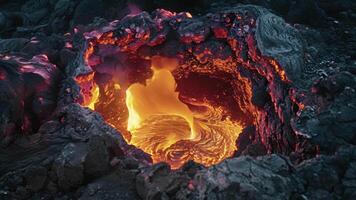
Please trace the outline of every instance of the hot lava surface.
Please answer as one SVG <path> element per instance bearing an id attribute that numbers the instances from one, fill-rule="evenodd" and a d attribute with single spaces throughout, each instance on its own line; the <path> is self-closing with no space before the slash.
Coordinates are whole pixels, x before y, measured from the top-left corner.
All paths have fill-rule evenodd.
<path id="1" fill-rule="evenodd" d="M 105 120 L 122 134 L 128 143 L 134 145 L 151 155 L 154 163 L 167 162 L 172 168 L 177 169 L 190 160 L 209 166 L 217 163 L 233 155 L 239 147 L 235 143 L 245 126 L 257 124 L 262 112 L 269 112 L 259 108 L 253 102 L 253 88 L 256 82 L 271 81 L 270 87 L 273 91 L 278 90 L 283 93 L 290 83 L 285 71 L 276 60 L 262 55 L 256 47 L 256 42 L 253 35 L 256 30 L 256 21 L 252 13 L 223 13 L 201 19 L 194 20 L 190 13 L 175 13 L 160 9 L 150 15 L 145 12 L 128 16 L 120 21 L 113 21 L 103 28 L 86 33 L 86 46 L 80 58 L 87 72 L 76 75 L 76 80 L 81 88 L 80 103 L 102 114 Z M 284 97 L 272 93 L 272 103 Z"/>

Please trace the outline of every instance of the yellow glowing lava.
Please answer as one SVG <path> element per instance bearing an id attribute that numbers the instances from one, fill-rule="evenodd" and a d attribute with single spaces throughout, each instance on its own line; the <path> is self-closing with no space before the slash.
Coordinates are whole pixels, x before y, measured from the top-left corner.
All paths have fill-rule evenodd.
<path id="1" fill-rule="evenodd" d="M 92 95 L 92 100 L 88 102 L 91 102 L 86 106 L 89 108 L 93 110 L 95 109 L 95 103 L 98 101 L 100 92 L 99 87 L 95 84 L 93 88 L 91 93 L 93 96 Z"/>
<path id="2" fill-rule="evenodd" d="M 141 123 L 149 118 L 154 115 L 175 115 L 179 116 L 183 118 L 189 123 L 190 127 L 193 127 L 193 114 L 190 110 L 187 105 L 181 102 L 178 98 L 178 93 L 174 91 L 176 88 L 176 84 L 173 76 L 169 70 L 165 69 L 157 69 L 153 68 L 154 74 L 152 78 L 146 82 L 146 86 L 139 84 L 132 84 L 126 92 L 126 104 L 128 108 L 129 112 L 128 126 L 127 128 L 130 132 L 139 127 Z M 182 138 L 189 139 L 187 138 L 194 139 L 193 129 L 191 130 L 192 134 Z"/>
<path id="3" fill-rule="evenodd" d="M 131 138 L 130 143 L 151 154 L 154 162 L 159 162 L 163 161 L 168 163 L 175 169 L 179 167 L 189 160 L 193 160 L 207 166 L 214 164 L 227 157 L 231 156 L 236 149 L 235 142 L 243 127 L 227 118 L 223 118 L 223 110 L 220 108 L 216 108 L 204 103 L 198 106 L 204 107 L 205 112 L 197 113 L 192 112 L 187 105 L 178 98 L 179 94 L 176 91 L 176 82 L 171 72 L 175 69 L 178 63 L 173 60 L 153 59 L 152 64 L 153 75 L 151 79 L 146 80 L 146 85 L 136 83 L 130 86 L 126 91 L 126 104 L 129 114 L 127 126 L 127 130 L 131 132 Z"/>

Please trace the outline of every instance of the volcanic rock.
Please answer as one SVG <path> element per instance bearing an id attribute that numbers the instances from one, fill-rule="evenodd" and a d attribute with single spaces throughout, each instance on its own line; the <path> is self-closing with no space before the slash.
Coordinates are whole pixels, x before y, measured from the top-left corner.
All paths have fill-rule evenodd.
<path id="1" fill-rule="evenodd" d="M 84 167 L 83 165 L 87 151 L 87 146 L 83 144 L 75 145 L 77 144 L 67 144 L 64 148 L 61 154 L 55 161 L 54 165 L 56 174 L 58 178 L 58 182 L 59 186 L 65 190 L 78 187 L 82 184 L 84 177 Z"/>
<path id="2" fill-rule="evenodd" d="M 44 185 L 47 177 L 47 169 L 44 167 L 31 167 L 27 169 L 25 173 L 25 179 L 27 186 L 27 188 L 35 192 L 36 192 L 43 188 Z"/>
<path id="3" fill-rule="evenodd" d="M 18 52 L 22 50 L 29 41 L 28 39 L 24 38 L 15 38 L 11 39 L 4 39 L 0 40 L 0 53 L 5 53 Z"/>
<path id="4" fill-rule="evenodd" d="M 158 10 L 150 14 L 143 12 L 136 15 L 130 15 L 119 21 L 115 21 L 86 34 L 84 49 L 78 56 L 74 64 L 68 67 L 68 73 L 72 76 L 83 76 L 94 71 L 97 75 L 97 84 L 101 85 L 111 77 L 117 76 L 115 70 L 124 73 L 128 73 L 128 77 L 121 78 L 120 85 L 124 87 L 135 82 L 140 82 L 150 75 L 149 65 L 140 64 L 143 76 L 141 81 L 132 74 L 127 66 L 134 64 L 132 68 L 137 67 L 137 63 L 150 63 L 144 61 L 156 55 L 182 55 L 186 66 L 191 66 L 195 59 L 200 62 L 201 67 L 194 69 L 195 73 L 205 73 L 198 71 L 206 68 L 213 67 L 210 71 L 219 70 L 219 66 L 214 69 L 214 66 L 235 64 L 245 66 L 237 69 L 243 76 L 252 81 L 252 87 L 255 91 L 258 86 L 261 93 L 256 92 L 254 99 L 260 94 L 265 96 L 255 106 L 263 107 L 266 112 L 262 115 L 265 119 L 260 118 L 261 122 L 257 130 L 262 138 L 256 138 L 254 143 L 262 144 L 267 151 L 287 152 L 294 148 L 293 139 L 294 135 L 290 132 L 291 128 L 283 122 L 290 119 L 291 104 L 288 95 L 289 83 L 298 82 L 303 72 L 303 63 L 304 45 L 298 32 L 292 27 L 288 25 L 280 18 L 259 7 L 249 6 L 234 7 L 218 12 L 214 15 L 209 14 L 200 18 L 191 18 L 190 13 L 181 13 L 175 14 L 168 11 Z M 251 101 L 242 95 L 239 107 L 246 107 L 245 102 Z M 245 116 L 243 120 L 247 122 L 251 120 L 249 112 L 241 108 Z M 244 87 L 235 89 L 234 93 L 244 93 Z M 86 50 L 91 48 L 97 49 L 88 55 Z M 223 28 L 222 33 L 216 32 L 218 27 Z M 210 33 L 210 29 L 215 29 L 214 36 Z M 156 40 L 159 34 L 160 42 L 151 42 Z M 238 85 L 243 85 L 244 81 L 240 80 Z M 114 55 L 110 55 L 116 51 L 121 51 Z M 271 137 L 280 138 L 272 141 Z M 284 135 L 279 137 L 283 129 Z M 84 60 L 85 54 L 89 59 Z M 276 57 L 275 61 L 268 60 Z M 137 54 L 143 57 L 138 59 Z M 280 81 L 272 82 L 278 78 Z M 269 30 L 275 30 L 272 34 Z M 127 83 L 127 79 L 132 82 Z"/>
<path id="5" fill-rule="evenodd" d="M 341 145 L 348 144 L 355 144 L 355 136 L 354 132 L 355 128 L 354 109 L 355 101 L 355 76 L 351 73 L 347 71 L 340 71 L 335 74 L 335 71 L 325 75 L 328 77 L 321 77 L 315 81 L 312 90 L 312 92 L 316 94 L 315 101 L 319 102 L 319 108 L 308 107 L 302 111 L 299 117 L 294 121 L 292 121 L 292 126 L 295 128 L 296 132 L 310 138 L 315 143 L 319 146 L 321 150 L 331 152 Z"/>
<path id="6" fill-rule="evenodd" d="M 293 10 L 292 8 L 289 12 L 287 16 L 287 19 L 295 23 L 302 23 L 314 25 L 321 24 L 326 21 L 326 16 L 323 10 L 319 8 L 318 4 L 314 1 L 302 0 L 297 0 L 296 2 L 295 0 L 295 5 L 292 5 Z"/>
<path id="7" fill-rule="evenodd" d="M 258 18 L 257 22 L 256 39 L 258 47 L 262 54 L 271 57 L 276 58 L 279 62 L 284 68 L 289 77 L 293 81 L 297 81 L 300 77 L 301 73 L 303 70 L 303 62 L 304 45 L 298 32 L 297 32 L 290 26 L 284 23 L 283 19 L 271 14 L 267 14 L 262 17 Z M 275 32 L 271 32 L 272 29 L 279 30 Z"/>
<path id="8" fill-rule="evenodd" d="M 2 59 L 0 67 L 1 81 L 0 85 L 1 91 L 1 112 L 0 138 L 12 138 L 16 132 L 28 132 L 35 131 L 39 128 L 40 124 L 44 120 L 46 120 L 54 109 L 56 102 L 55 103 L 57 89 L 53 87 L 61 77 L 56 67 L 48 61 L 48 58 L 44 55 L 33 56 L 31 60 L 15 56 L 1 56 Z M 26 109 L 29 105 L 33 108 L 30 110 Z M 13 112 L 12 114 L 8 112 Z"/>
<path id="9" fill-rule="evenodd" d="M 113 199 L 124 200 L 129 199 L 136 200 L 140 199 L 136 192 L 135 187 L 135 180 L 136 174 L 134 171 L 130 171 L 123 169 L 119 169 L 114 172 L 106 176 L 104 176 L 94 181 L 81 189 L 80 194 L 81 192 L 79 199 L 84 200 L 107 199 Z"/>
<path id="10" fill-rule="evenodd" d="M 105 12 L 104 1 L 100 0 L 82 0 L 84 1 L 80 1 L 74 12 L 73 21 L 72 23 L 75 24 L 86 24 L 91 23 L 95 16 L 100 17 L 100 16 L 104 16 Z"/>
<path id="11" fill-rule="evenodd" d="M 89 177 L 96 177 L 108 172 L 111 156 L 124 157 L 143 160 L 149 159 L 146 154 L 132 146 L 127 145 L 119 133 L 104 123 L 99 115 L 81 107 L 77 104 L 71 104 L 57 111 L 53 118 L 42 126 L 38 134 L 33 135 L 6 148 L 1 150 L 0 158 L 2 163 L 0 170 L 1 174 L 3 174 L 1 183 L 11 188 L 10 182 L 16 182 L 15 186 L 23 184 L 22 178 L 16 180 L 10 171 L 15 171 L 19 174 L 23 174 L 25 178 L 29 176 L 26 188 L 36 191 L 44 187 L 43 181 L 49 178 L 52 181 L 45 187 L 52 191 L 77 189 Z M 5 160 L 9 161 L 14 154 L 21 155 L 21 159 L 15 159 L 11 162 L 4 163 Z M 31 169 L 33 173 L 20 171 L 24 167 L 29 170 Z M 30 181 L 30 174 L 35 177 L 36 183 Z M 7 195 L 16 195 L 7 192 Z M 46 176 L 45 169 L 49 171 Z M 149 160 L 142 165 L 148 164 Z M 10 181 L 5 183 L 4 179 Z"/>
<path id="12" fill-rule="evenodd" d="M 98 136 L 97 137 L 93 137 L 89 139 L 88 144 L 88 153 L 86 156 L 84 164 L 85 166 L 85 173 L 86 173 L 92 176 L 99 176 L 103 174 L 108 171 L 109 167 L 109 154 L 107 146 L 105 143 L 106 141 Z"/>
<path id="13" fill-rule="evenodd" d="M 167 1 L 143 1 L 59 0 L 37 0 L 25 1 L 0 2 L 3 7 L 0 14 L 0 34 L 4 38 L 0 40 L 0 163 L 0 199 L 211 199 L 354 199 L 356 188 L 356 111 L 355 28 L 355 3 L 350 0 L 335 1 L 329 0 L 308 1 L 304 0 L 291 1 L 285 0 L 260 1 L 248 0 L 239 2 L 257 4 L 273 10 L 274 14 L 266 9 L 250 5 L 239 5 L 231 1 L 195 1 L 194 5 Z M 81 95 L 79 86 L 75 80 L 75 76 L 98 70 L 103 74 L 96 77 L 103 84 L 110 67 L 109 60 L 123 62 L 116 68 L 128 70 L 140 65 L 145 78 L 152 76 L 144 70 L 150 67 L 146 59 L 155 55 L 174 56 L 183 55 L 183 59 L 199 65 L 199 70 L 207 69 L 210 64 L 228 60 L 235 62 L 239 75 L 251 82 L 252 102 L 258 123 L 248 124 L 236 143 L 238 150 L 233 158 L 229 158 L 209 168 L 190 161 L 177 170 L 171 170 L 168 164 L 162 163 L 153 164 L 149 155 L 126 142 L 120 133 L 106 123 L 103 116 L 78 104 Z M 103 44 L 94 47 L 94 54 L 89 59 L 91 67 L 83 61 L 90 42 L 106 37 L 112 31 L 118 47 L 102 48 Z M 202 15 L 192 17 L 189 13 L 175 13 L 159 9 L 150 13 L 139 10 L 151 11 L 157 4 L 159 8 L 168 7 L 175 11 L 191 11 Z M 127 14 L 132 14 L 119 21 L 107 22 Z M 281 16 L 291 23 L 300 23 L 305 25 L 288 25 Z M 140 82 L 132 71 L 132 82 Z M 133 53 L 135 62 L 129 61 Z M 100 63 L 101 58 L 107 59 L 104 63 Z"/>
<path id="14" fill-rule="evenodd" d="M 171 191 L 168 196 L 180 199 L 234 199 L 238 198 L 249 199 L 294 199 L 317 198 L 315 199 L 349 197 L 353 194 L 351 188 L 354 188 L 352 174 L 353 166 L 352 161 L 346 172 L 345 177 L 342 182 L 340 178 L 344 172 L 343 162 L 348 163 L 354 159 L 355 148 L 350 146 L 344 146 L 334 155 L 329 157 L 325 156 L 309 160 L 298 165 L 292 165 L 288 158 L 280 155 L 274 155 L 258 157 L 254 159 L 248 156 L 241 156 L 238 158 L 229 159 L 215 166 L 205 169 L 201 169 L 197 171 L 192 179 L 188 179 L 184 171 L 172 172 L 168 168 L 161 164 L 157 164 L 147 170 L 143 170 L 138 176 L 138 180 L 137 189 L 142 198 L 149 199 L 154 199 L 150 192 L 154 192 L 158 197 L 164 197 Z M 160 182 L 155 180 L 159 178 L 163 180 L 167 180 L 166 184 L 171 183 L 169 177 L 177 177 L 174 179 L 184 181 L 176 185 L 172 183 L 173 190 Z M 349 184 L 349 189 L 343 195 L 341 188 Z M 148 189 L 146 192 L 143 188 Z"/>
<path id="15" fill-rule="evenodd" d="M 356 170 L 356 164 L 355 162 L 351 162 L 353 163 L 350 163 L 347 169 L 343 179 L 342 182 L 346 187 L 344 191 L 344 196 L 349 199 L 353 198 L 356 194 L 355 192 L 356 184 L 356 176 L 355 178 Z"/>
<path id="16" fill-rule="evenodd" d="M 255 161 L 248 157 L 237 158 L 225 161 L 217 166 L 204 171 L 198 172 L 195 180 L 198 185 L 199 194 L 198 198 L 216 198 L 220 199 L 229 198 L 240 198 L 253 199 L 257 198 L 268 199 L 283 199 L 288 198 L 295 192 L 302 189 L 301 183 L 289 175 L 293 169 L 285 159 L 275 155 L 271 155 L 270 157 L 261 157 Z"/>
<path id="17" fill-rule="evenodd" d="M 171 172 L 170 168 L 166 163 L 161 163 L 153 166 L 153 167 L 145 169 L 136 177 L 136 185 L 137 191 L 141 198 L 146 199 L 166 198 L 171 197 L 175 195 L 179 195 L 179 193 L 177 194 L 180 188 L 184 188 L 188 185 L 189 176 L 175 172 Z"/>

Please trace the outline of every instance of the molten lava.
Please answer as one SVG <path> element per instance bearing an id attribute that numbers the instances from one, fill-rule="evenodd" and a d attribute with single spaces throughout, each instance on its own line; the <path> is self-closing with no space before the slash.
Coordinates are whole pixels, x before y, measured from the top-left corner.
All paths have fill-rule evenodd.
<path id="1" fill-rule="evenodd" d="M 104 86 L 99 87 L 95 82 L 95 73 L 91 73 L 86 75 L 76 77 L 76 81 L 81 87 L 82 100 L 81 104 L 99 112 L 103 113 L 104 117 L 107 122 L 121 132 L 127 142 L 141 149 L 147 153 L 151 154 L 154 163 L 161 162 L 167 162 L 173 169 L 177 169 L 190 160 L 209 166 L 217 163 L 233 154 L 237 147 L 235 142 L 243 128 L 242 124 L 236 120 L 232 120 L 225 107 L 214 105 L 204 98 L 199 100 L 192 97 L 181 97 L 177 91 L 177 82 L 172 72 L 176 70 L 180 67 L 176 59 L 165 58 L 156 56 L 151 59 L 151 68 L 153 75 L 145 81 L 145 84 L 137 83 L 130 84 L 128 88 L 121 88 L 116 82 L 111 82 Z M 110 107 L 110 111 L 106 110 L 103 112 L 103 107 Z"/>
<path id="2" fill-rule="evenodd" d="M 93 79 L 95 73 L 90 73 L 88 74 L 76 77 L 76 81 L 81 87 L 82 100 L 81 104 L 93 110 L 95 109 L 95 103 L 98 101 L 99 97 L 99 88 Z"/>
<path id="3" fill-rule="evenodd" d="M 194 133 L 193 126 L 193 113 L 189 110 L 188 106 L 181 102 L 178 98 L 178 94 L 179 93 L 175 92 L 176 87 L 176 83 L 173 76 L 169 70 L 163 69 L 158 70 L 153 68 L 154 73 L 153 77 L 146 82 L 146 86 L 137 83 L 130 86 L 126 92 L 126 104 L 129 110 L 129 114 L 127 130 L 132 131 L 139 127 L 142 122 L 155 115 L 176 115 L 181 117 L 185 119 L 189 124 L 192 129 L 192 133 Z M 186 138 L 192 138 L 195 136 L 193 135 Z"/>
<path id="4" fill-rule="evenodd" d="M 231 156 L 236 149 L 235 142 L 243 127 L 237 123 L 233 122 L 228 118 L 223 119 L 223 110 L 220 108 L 214 108 L 207 103 L 187 102 L 192 104 L 196 107 L 200 107 L 199 111 L 193 112 L 188 106 L 179 99 L 179 95 L 176 91 L 176 82 L 171 72 L 176 67 L 172 66 L 155 66 L 153 61 L 152 69 L 154 73 L 152 77 L 146 81 L 146 85 L 136 83 L 130 86 L 126 92 L 126 103 L 129 113 L 127 129 L 131 134 L 132 137 L 130 143 L 151 154 L 154 162 L 159 162 L 163 161 L 169 163 L 172 168 L 178 168 L 189 160 L 193 160 L 207 166 L 214 164 L 229 156 Z"/>
<path id="5" fill-rule="evenodd" d="M 152 155 L 154 162 L 168 162 L 172 168 L 179 168 L 189 159 L 208 166 L 214 164 L 232 155 L 237 148 L 236 140 L 244 127 L 252 125 L 268 130 L 264 109 L 273 109 L 281 114 L 279 104 L 285 98 L 279 99 L 280 95 L 276 95 L 281 89 L 277 83 L 288 84 L 289 80 L 286 73 L 276 60 L 262 55 L 257 47 L 255 38 L 256 20 L 253 15 L 238 13 L 224 13 L 193 20 L 191 15 L 186 13 L 174 13 L 160 9 L 150 15 L 145 12 L 127 17 L 121 21 L 114 21 L 101 29 L 83 34 L 87 40 L 83 54 L 83 62 L 93 73 L 77 76 L 76 80 L 81 88 L 81 104 L 101 113 L 106 122 L 119 131 L 127 142 Z M 266 103 L 271 101 L 275 107 L 265 107 Z M 261 138 L 262 143 L 266 143 L 267 138 Z M 175 57 L 175 59 L 168 59 L 161 56 Z M 259 138 L 250 139 L 259 142 Z M 208 31 L 212 28 L 213 34 Z"/>

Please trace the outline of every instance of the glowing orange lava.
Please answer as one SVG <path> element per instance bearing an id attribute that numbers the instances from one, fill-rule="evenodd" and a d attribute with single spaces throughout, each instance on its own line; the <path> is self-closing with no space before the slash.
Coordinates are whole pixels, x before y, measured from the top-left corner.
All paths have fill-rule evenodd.
<path id="1" fill-rule="evenodd" d="M 76 76 L 76 80 L 81 89 L 79 103 L 101 113 L 105 121 L 119 131 L 128 143 L 133 145 L 152 155 L 153 162 L 167 162 L 174 169 L 178 168 L 190 159 L 207 166 L 215 164 L 232 155 L 237 148 L 236 141 L 243 128 L 249 125 L 260 127 L 258 123 L 265 119 L 260 118 L 261 108 L 255 105 L 253 92 L 256 86 L 257 91 L 264 86 L 259 84 L 261 80 L 273 81 L 286 83 L 290 82 L 285 71 L 276 60 L 261 55 L 257 47 L 253 32 L 247 31 L 242 38 L 230 34 L 232 27 L 239 27 L 246 23 L 255 28 L 255 20 L 249 17 L 245 20 L 241 16 L 221 14 L 222 23 L 213 22 L 220 25 L 213 28 L 213 33 L 218 41 L 192 30 L 186 34 L 180 35 L 175 28 L 165 28 L 171 26 L 171 22 L 178 25 L 192 16 L 188 13 L 174 13 L 160 9 L 152 20 L 146 20 L 146 14 L 130 15 L 126 20 L 113 22 L 103 28 L 84 34 L 87 41 L 83 56 L 84 64 L 90 68 L 93 72 L 89 74 Z M 280 101 L 274 95 L 270 95 L 276 111 L 280 107 L 276 104 Z M 176 45 L 175 39 L 169 42 L 175 34 L 181 42 Z M 170 55 L 176 59 L 165 58 L 157 55 Z M 273 89 L 274 84 L 267 85 Z"/>
<path id="2" fill-rule="evenodd" d="M 193 160 L 206 166 L 215 164 L 232 155 L 237 148 L 235 142 L 244 127 L 237 122 L 230 120 L 230 117 L 226 117 L 226 113 L 222 107 L 215 107 L 206 102 L 198 102 L 194 99 L 185 99 L 184 102 L 179 98 L 179 94 L 176 90 L 177 84 L 172 72 L 178 67 L 178 63 L 176 59 L 157 57 L 153 57 L 151 61 L 152 65 L 153 76 L 146 80 L 146 84 L 135 83 L 129 86 L 125 91 L 116 82 L 105 86 L 100 94 L 100 88 L 93 81 L 95 73 L 91 73 L 86 75 L 77 77 L 76 80 L 81 87 L 81 93 L 83 97 L 82 105 L 101 112 L 97 103 L 104 104 L 116 101 L 117 111 L 113 108 L 110 110 L 119 114 L 106 119 L 108 123 L 120 131 L 123 135 L 127 142 L 141 149 L 147 153 L 151 154 L 154 163 L 161 162 L 167 162 L 173 169 L 177 169 L 189 160 Z M 195 107 L 193 111 L 188 104 Z"/>
<path id="3" fill-rule="evenodd" d="M 232 155 L 236 148 L 235 142 L 242 129 L 242 126 L 227 119 L 222 119 L 222 109 L 213 107 L 205 103 L 195 105 L 203 108 L 199 113 L 191 111 L 187 105 L 178 98 L 179 94 L 176 91 L 176 83 L 171 71 L 175 69 L 175 66 L 155 66 L 153 61 L 152 69 L 154 73 L 152 78 L 148 79 L 145 85 L 137 83 L 130 86 L 126 92 L 126 104 L 129 111 L 129 115 L 127 129 L 131 133 L 132 137 L 130 143 L 151 154 L 154 162 L 159 162 L 163 161 L 169 163 L 172 168 L 178 168 L 189 160 L 193 160 L 204 165 L 209 166 L 218 162 L 227 157 Z"/>
<path id="4" fill-rule="evenodd" d="M 82 100 L 81 104 L 93 110 L 95 109 L 95 103 L 98 101 L 99 97 L 99 89 L 98 85 L 94 82 L 93 78 L 95 73 L 94 72 L 88 74 L 76 77 L 76 81 L 81 87 Z"/>

